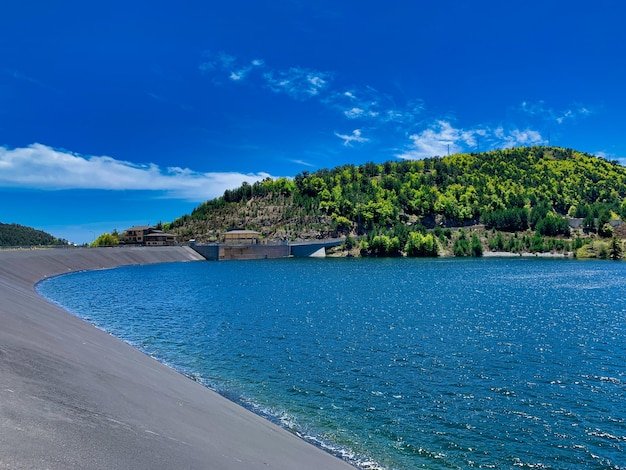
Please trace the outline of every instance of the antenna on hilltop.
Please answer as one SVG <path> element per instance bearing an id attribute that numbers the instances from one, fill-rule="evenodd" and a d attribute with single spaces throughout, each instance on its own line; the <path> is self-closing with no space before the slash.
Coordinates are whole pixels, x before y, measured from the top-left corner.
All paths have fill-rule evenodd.
<path id="1" fill-rule="evenodd" d="M 449 157 L 450 153 L 450 146 L 451 145 L 447 144 L 447 154 Z"/>

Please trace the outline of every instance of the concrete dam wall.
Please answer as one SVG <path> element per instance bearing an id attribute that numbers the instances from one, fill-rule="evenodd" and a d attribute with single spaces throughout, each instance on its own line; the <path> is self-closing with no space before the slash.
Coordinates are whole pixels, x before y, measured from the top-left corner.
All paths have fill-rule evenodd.
<path id="1" fill-rule="evenodd" d="M 290 257 L 325 257 L 326 253 L 325 248 L 340 245 L 344 239 L 332 239 L 311 242 L 289 243 L 272 245 L 268 244 L 190 244 L 192 248 L 208 260 L 242 260 L 265 259 L 274 259 Z"/>

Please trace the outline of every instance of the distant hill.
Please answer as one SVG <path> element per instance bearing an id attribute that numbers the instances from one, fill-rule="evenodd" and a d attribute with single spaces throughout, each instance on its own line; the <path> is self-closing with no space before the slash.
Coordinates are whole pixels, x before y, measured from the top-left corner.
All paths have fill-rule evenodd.
<path id="1" fill-rule="evenodd" d="M 618 163 L 570 149 L 551 147 L 525 147 L 479 153 L 460 154 L 414 161 L 390 161 L 380 164 L 348 165 L 297 174 L 293 179 L 270 179 L 226 191 L 223 196 L 200 204 L 193 212 L 164 225 L 164 230 L 176 234 L 180 242 L 193 238 L 200 242 L 220 241 L 228 229 L 246 229 L 258 231 L 266 240 L 300 240 L 347 236 L 341 254 L 378 256 L 481 256 L 485 250 L 521 253 L 573 253 L 577 256 L 610 257 L 607 238 L 624 239 L 626 214 L 626 168 Z M 619 240 L 614 246 L 623 246 L 625 242 Z M 590 249 L 580 249 L 591 243 Z"/>
<path id="2" fill-rule="evenodd" d="M 570 149 L 551 147 L 524 147 L 480 153 L 459 154 L 416 161 L 390 161 L 380 164 L 349 165 L 298 174 L 294 179 L 270 179 L 226 191 L 223 196 L 203 203 L 189 214 L 181 217 L 166 225 L 166 229 L 178 235 L 180 239 L 194 238 L 200 241 L 216 240 L 229 228 L 243 228 L 259 231 L 267 239 L 307 239 L 351 233 L 365 234 L 403 227 L 410 231 L 417 227 L 436 228 L 467 226 L 483 222 L 487 227 L 512 232 L 533 228 L 550 213 L 556 223 L 565 216 L 594 219 L 619 216 L 626 218 L 626 168 L 617 163 Z"/>
<path id="3" fill-rule="evenodd" d="M 56 245 L 62 245 L 67 244 L 67 241 L 55 238 L 54 236 L 43 231 L 17 224 L 5 224 L 0 222 L 0 246 L 33 246 Z"/>

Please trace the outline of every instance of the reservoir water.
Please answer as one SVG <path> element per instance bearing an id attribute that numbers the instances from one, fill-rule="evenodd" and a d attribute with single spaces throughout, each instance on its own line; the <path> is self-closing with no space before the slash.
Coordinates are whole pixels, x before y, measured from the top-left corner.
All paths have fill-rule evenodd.
<path id="1" fill-rule="evenodd" d="M 136 266 L 67 275 L 46 280 L 36 287 L 40 293 L 61 306 L 187 375 L 362 468 L 411 469 L 497 468 L 626 469 L 626 262 L 486 258 L 480 259 L 296 259 L 235 262 L 200 262 Z"/>

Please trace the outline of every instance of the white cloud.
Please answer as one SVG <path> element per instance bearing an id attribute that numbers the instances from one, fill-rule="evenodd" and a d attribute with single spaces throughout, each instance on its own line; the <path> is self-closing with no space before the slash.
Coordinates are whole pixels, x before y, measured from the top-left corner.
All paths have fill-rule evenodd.
<path id="1" fill-rule="evenodd" d="M 447 121 L 439 120 L 430 127 L 419 133 L 410 136 L 412 143 L 411 147 L 396 157 L 404 159 L 420 159 L 428 157 L 447 155 L 449 153 L 457 153 L 463 151 L 466 145 L 472 147 L 477 145 L 476 136 L 480 135 L 480 131 L 465 131 L 461 129 L 456 129 Z"/>
<path id="2" fill-rule="evenodd" d="M 252 71 L 256 68 L 263 67 L 264 63 L 262 60 L 256 60 L 251 61 L 250 65 L 244 67 L 240 67 L 235 70 L 231 70 L 230 73 L 229 78 L 234 81 L 238 81 L 242 80 Z"/>
<path id="3" fill-rule="evenodd" d="M 368 142 L 370 140 L 364 137 L 363 137 L 360 129 L 355 129 L 351 135 L 341 134 L 335 132 L 335 135 L 344 141 L 344 146 L 351 146 L 353 142 L 362 143 Z"/>
<path id="4" fill-rule="evenodd" d="M 466 130 L 453 127 L 448 121 L 440 120 L 423 130 L 409 137 L 412 142 L 408 148 L 396 156 L 403 159 L 418 159 L 476 150 L 486 151 L 496 148 L 509 148 L 519 146 L 525 146 L 542 145 L 546 143 L 539 132 L 529 129 L 522 130 L 518 129 L 505 130 L 502 126 L 492 130 L 485 128 L 479 128 Z"/>
<path id="5" fill-rule="evenodd" d="M 234 81 L 238 81 L 243 79 L 247 73 L 247 71 L 243 69 L 237 72 L 231 72 L 229 78 Z"/>
<path id="6" fill-rule="evenodd" d="M 247 174 L 232 172 L 197 172 L 187 168 L 173 167 L 162 169 L 156 164 L 139 165 L 105 156 L 84 156 L 64 150 L 57 150 L 41 144 L 33 144 L 27 147 L 11 149 L 0 147 L 0 187 L 15 187 L 46 190 L 87 189 L 110 190 L 142 190 L 164 192 L 166 197 L 191 201 L 202 201 L 220 196 L 227 189 L 238 187 L 244 181 L 251 183 L 272 176 L 263 172 Z"/>
<path id="7" fill-rule="evenodd" d="M 361 117 L 365 113 L 363 109 L 356 107 L 354 107 L 345 111 L 344 110 L 344 115 L 349 118 L 351 119 L 355 119 Z"/>
<path id="8" fill-rule="evenodd" d="M 301 100 L 317 96 L 325 89 L 327 88 L 332 77 L 330 73 L 300 68 L 296 66 L 285 71 L 271 71 L 264 74 L 265 82 L 269 89 L 277 93 L 285 93 L 295 99 Z"/>
<path id="9" fill-rule="evenodd" d="M 565 121 L 574 120 L 580 117 L 586 117 L 592 114 L 591 110 L 583 105 L 577 104 L 573 105 L 566 109 L 562 110 L 556 110 L 553 108 L 547 107 L 544 101 L 541 100 L 537 102 L 522 102 L 519 109 L 523 112 L 532 116 L 536 116 L 548 121 L 553 121 L 559 124 L 563 124 Z"/>
<path id="10" fill-rule="evenodd" d="M 497 147 L 510 148 L 520 146 L 526 146 L 543 145 L 547 143 L 547 142 L 538 131 L 527 129 L 523 130 L 513 129 L 509 131 L 505 131 L 502 127 L 498 127 L 492 132 L 497 141 Z"/>

